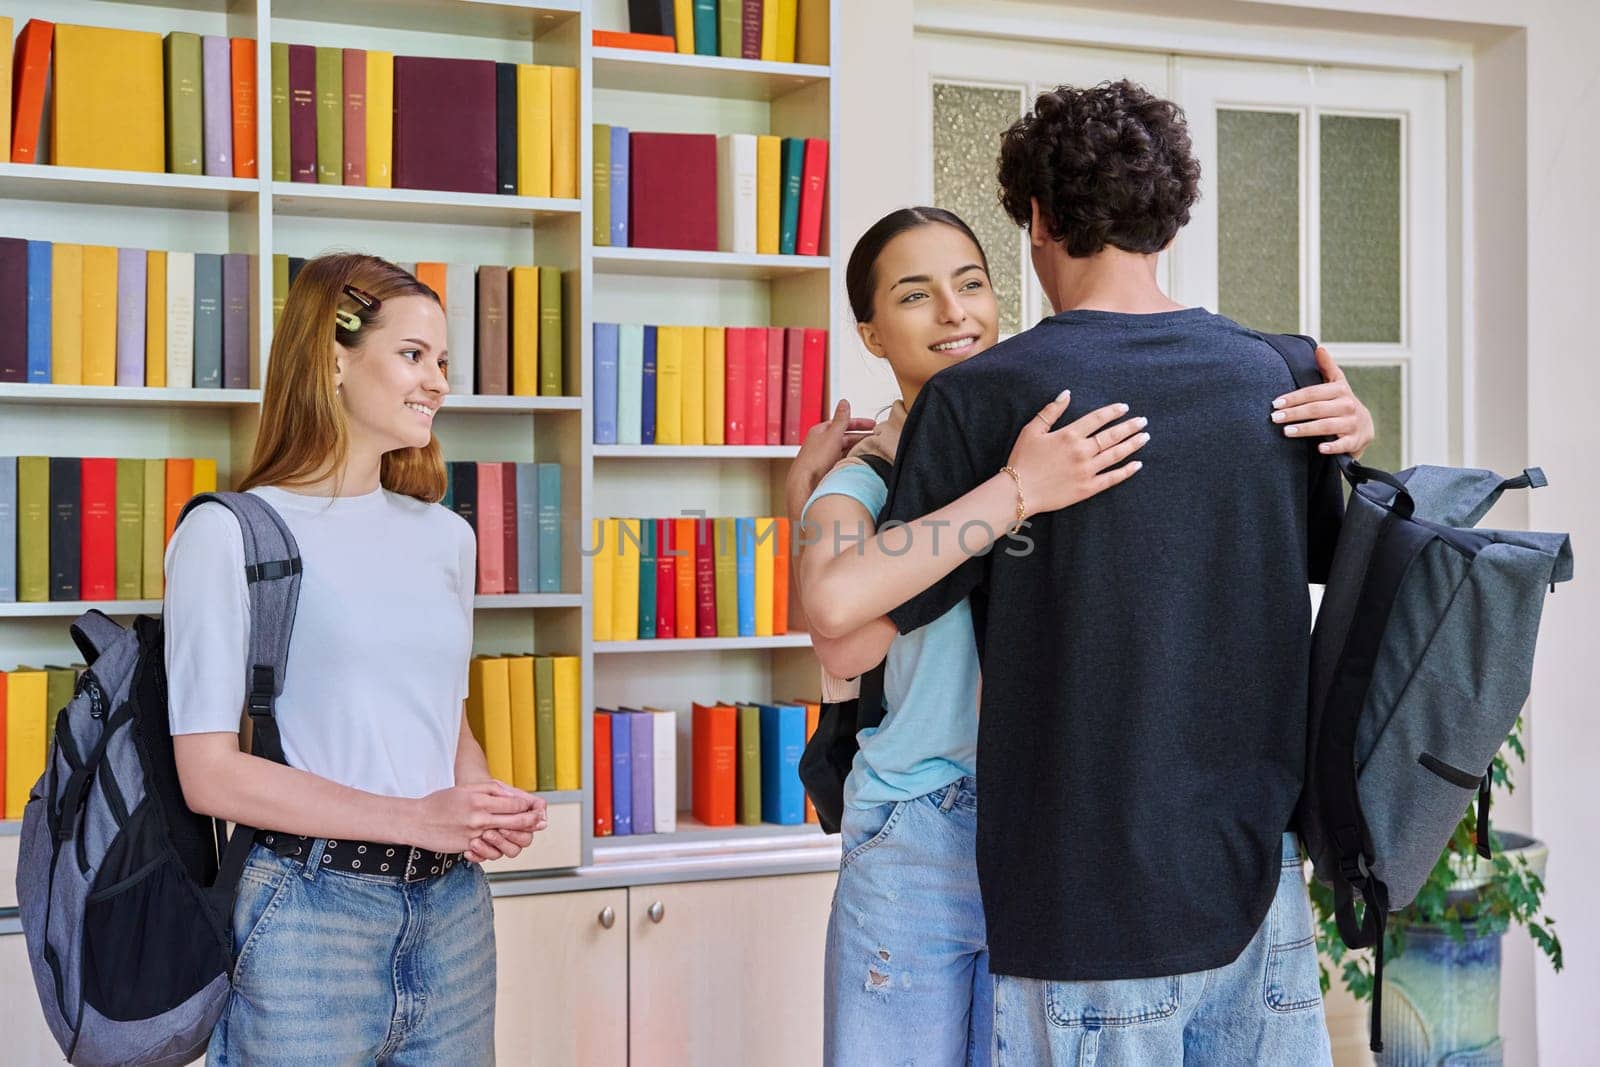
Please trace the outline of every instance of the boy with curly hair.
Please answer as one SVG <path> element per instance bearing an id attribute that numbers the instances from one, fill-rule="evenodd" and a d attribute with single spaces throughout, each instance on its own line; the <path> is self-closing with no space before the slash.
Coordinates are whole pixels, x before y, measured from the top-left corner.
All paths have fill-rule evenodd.
<path id="1" fill-rule="evenodd" d="M 883 522 L 912 520 L 946 505 L 1000 469 L 1019 430 L 1051 397 L 1070 389 L 1071 405 L 1058 426 L 1116 401 L 1149 418 L 1142 473 L 1110 493 L 1031 520 L 1016 542 L 976 558 L 890 614 L 901 633 L 915 630 L 969 596 L 983 670 L 978 758 L 984 784 L 977 855 L 995 984 L 995 1062 L 1022 1064 L 1330 1063 L 1309 906 L 1291 823 L 1303 776 L 1310 621 L 1307 581 L 1323 581 L 1343 507 L 1335 465 L 1308 439 L 1332 432 L 1370 436 L 1370 422 L 1356 402 L 1287 436 L 1276 415 L 1303 402 L 1280 355 L 1250 329 L 1201 308 L 1178 305 L 1157 284 L 1157 258 L 1187 222 L 1201 179 L 1180 108 L 1128 82 L 1047 91 L 1001 138 L 1001 203 L 1029 235 L 1032 264 L 1057 314 L 933 378 L 906 419 Z M 1019 517 L 1026 516 L 1029 485 L 1017 485 Z"/>

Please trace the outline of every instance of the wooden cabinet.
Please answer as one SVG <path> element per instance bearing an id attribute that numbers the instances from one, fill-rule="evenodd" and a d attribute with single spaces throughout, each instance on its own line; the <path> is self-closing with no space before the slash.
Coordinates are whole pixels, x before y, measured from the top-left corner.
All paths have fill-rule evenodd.
<path id="1" fill-rule="evenodd" d="M 18 935 L 0 936 L 0 1032 L 3 1036 L 4 1050 L 0 1058 L 6 1064 L 29 1065 L 61 1064 L 65 1062 L 42 1014 L 27 957 L 25 939 Z"/>

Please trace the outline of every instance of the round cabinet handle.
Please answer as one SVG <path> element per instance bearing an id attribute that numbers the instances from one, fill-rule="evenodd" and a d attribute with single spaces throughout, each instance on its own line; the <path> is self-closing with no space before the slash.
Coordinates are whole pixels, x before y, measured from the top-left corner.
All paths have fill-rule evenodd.
<path id="1" fill-rule="evenodd" d="M 599 913 L 598 920 L 600 925 L 605 929 L 610 929 L 614 926 L 615 920 L 615 913 L 613 907 L 607 906 Z"/>
<path id="2" fill-rule="evenodd" d="M 659 900 L 650 904 L 647 910 L 647 915 L 652 922 L 658 924 L 663 920 L 665 911 L 663 904 Z"/>

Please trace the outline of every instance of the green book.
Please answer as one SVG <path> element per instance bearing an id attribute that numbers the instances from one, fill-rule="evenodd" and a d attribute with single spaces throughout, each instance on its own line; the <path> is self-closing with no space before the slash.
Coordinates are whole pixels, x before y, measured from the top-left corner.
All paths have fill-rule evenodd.
<path id="1" fill-rule="evenodd" d="M 272 300 L 274 329 L 276 329 L 285 305 L 290 282 L 288 256 L 284 254 L 273 254 L 273 296 Z"/>
<path id="2" fill-rule="evenodd" d="M 290 112 L 288 43 L 271 43 L 271 89 L 272 181 L 291 181 Z"/>
<path id="3" fill-rule="evenodd" d="M 116 597 L 120 600 L 136 600 L 142 597 L 143 580 L 144 461 L 137 459 L 117 459 L 116 464 Z"/>
<path id="4" fill-rule="evenodd" d="M 319 184 L 343 184 L 343 48 L 318 46 L 315 55 L 315 83 L 317 103 L 316 117 L 317 139 L 317 170 Z"/>
<path id="5" fill-rule="evenodd" d="M 779 254 L 796 254 L 799 205 L 802 185 L 805 141 L 799 138 L 784 138 L 782 144 L 782 180 Z"/>
<path id="6" fill-rule="evenodd" d="M 59 714 L 72 699 L 77 673 L 75 668 L 53 665 L 47 665 L 44 669 L 46 673 L 47 718 L 46 731 L 47 744 L 55 738 L 56 722 Z"/>
<path id="7" fill-rule="evenodd" d="M 166 146 L 167 152 L 166 168 L 169 173 L 203 175 L 203 105 L 202 44 L 200 36 L 193 33 L 175 31 L 167 34 L 164 41 Z"/>
<path id="8" fill-rule="evenodd" d="M 715 56 L 719 54 L 718 43 L 718 0 L 693 0 L 693 20 L 695 53 L 700 55 Z"/>
<path id="9" fill-rule="evenodd" d="M 720 637 L 735 637 L 739 635 L 737 593 L 737 561 L 735 537 L 735 520 L 731 518 L 716 518 L 714 522 L 714 571 L 716 602 L 716 634 Z"/>
<path id="10" fill-rule="evenodd" d="M 738 746 L 736 816 L 738 823 L 746 825 L 757 825 L 761 823 L 761 765 L 760 706 L 737 704 L 738 716 L 737 738 Z"/>
<path id="11" fill-rule="evenodd" d="M 166 461 L 162 459 L 141 460 L 143 467 L 142 519 L 142 588 L 144 599 L 161 599 L 164 595 L 165 503 L 166 479 Z"/>
<path id="12" fill-rule="evenodd" d="M 537 788 L 541 791 L 554 790 L 556 786 L 555 759 L 555 696 L 554 659 L 550 656 L 537 656 L 535 660 L 535 711 L 537 778 Z"/>
<path id="13" fill-rule="evenodd" d="M 49 566 L 49 520 L 50 516 L 49 461 L 47 457 L 18 457 L 17 462 L 17 540 L 18 600 L 22 602 L 47 602 L 49 598 L 50 571 Z"/>
<path id="14" fill-rule="evenodd" d="M 592 128 L 593 180 L 592 225 L 592 244 L 597 247 L 610 246 L 611 191 L 610 186 L 611 158 L 611 126 L 596 123 Z"/>
<path id="15" fill-rule="evenodd" d="M 722 57 L 737 59 L 742 57 L 743 13 L 743 0 L 718 0 L 720 12 L 719 40 L 719 52 Z"/>
<path id="16" fill-rule="evenodd" d="M 559 268 L 540 266 L 539 271 L 540 324 L 539 349 L 540 396 L 563 396 L 563 366 L 562 273 Z"/>

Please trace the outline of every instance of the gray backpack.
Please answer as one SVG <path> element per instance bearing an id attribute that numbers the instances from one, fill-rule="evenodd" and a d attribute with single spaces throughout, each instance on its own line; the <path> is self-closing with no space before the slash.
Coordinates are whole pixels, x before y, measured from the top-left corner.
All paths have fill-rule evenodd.
<path id="1" fill-rule="evenodd" d="M 1534 651 L 1546 590 L 1573 577 L 1572 552 L 1567 534 L 1475 529 L 1506 489 L 1537 488 L 1547 483 L 1537 468 L 1508 480 L 1490 471 L 1418 466 L 1392 475 L 1342 458 L 1341 468 L 1352 488 L 1313 636 L 1309 691 L 1306 781 L 1298 812 L 1298 829 L 1319 879 L 1334 890 L 1340 934 L 1347 946 L 1375 948 L 1372 1049 L 1382 1051 L 1380 1016 L 1384 934 L 1388 913 L 1409 906 L 1427 879 L 1466 809 L 1477 799 L 1477 851 L 1488 858 L 1490 764 L 1516 722 L 1530 690 Z M 1321 381 L 1309 339 L 1262 335 L 1283 354 L 1301 387 Z"/>
<path id="2" fill-rule="evenodd" d="M 78 618 L 70 631 L 88 666 L 57 718 L 45 768 L 25 807 L 17 879 L 18 902 L 31 966 L 45 1018 L 68 1061 L 86 1067 L 178 1067 L 202 1055 L 231 992 L 231 919 L 235 890 L 254 836 L 251 828 L 237 828 L 230 838 L 222 821 L 191 812 L 182 801 L 169 728 L 161 620 L 142 616 L 127 630 L 95 610 Z M 251 613 L 247 708 L 254 730 L 254 753 L 284 762 L 272 710 L 281 689 L 302 569 L 293 536 L 269 504 L 246 493 L 217 493 L 194 497 L 182 515 L 209 499 L 229 508 L 242 525 Z"/>

